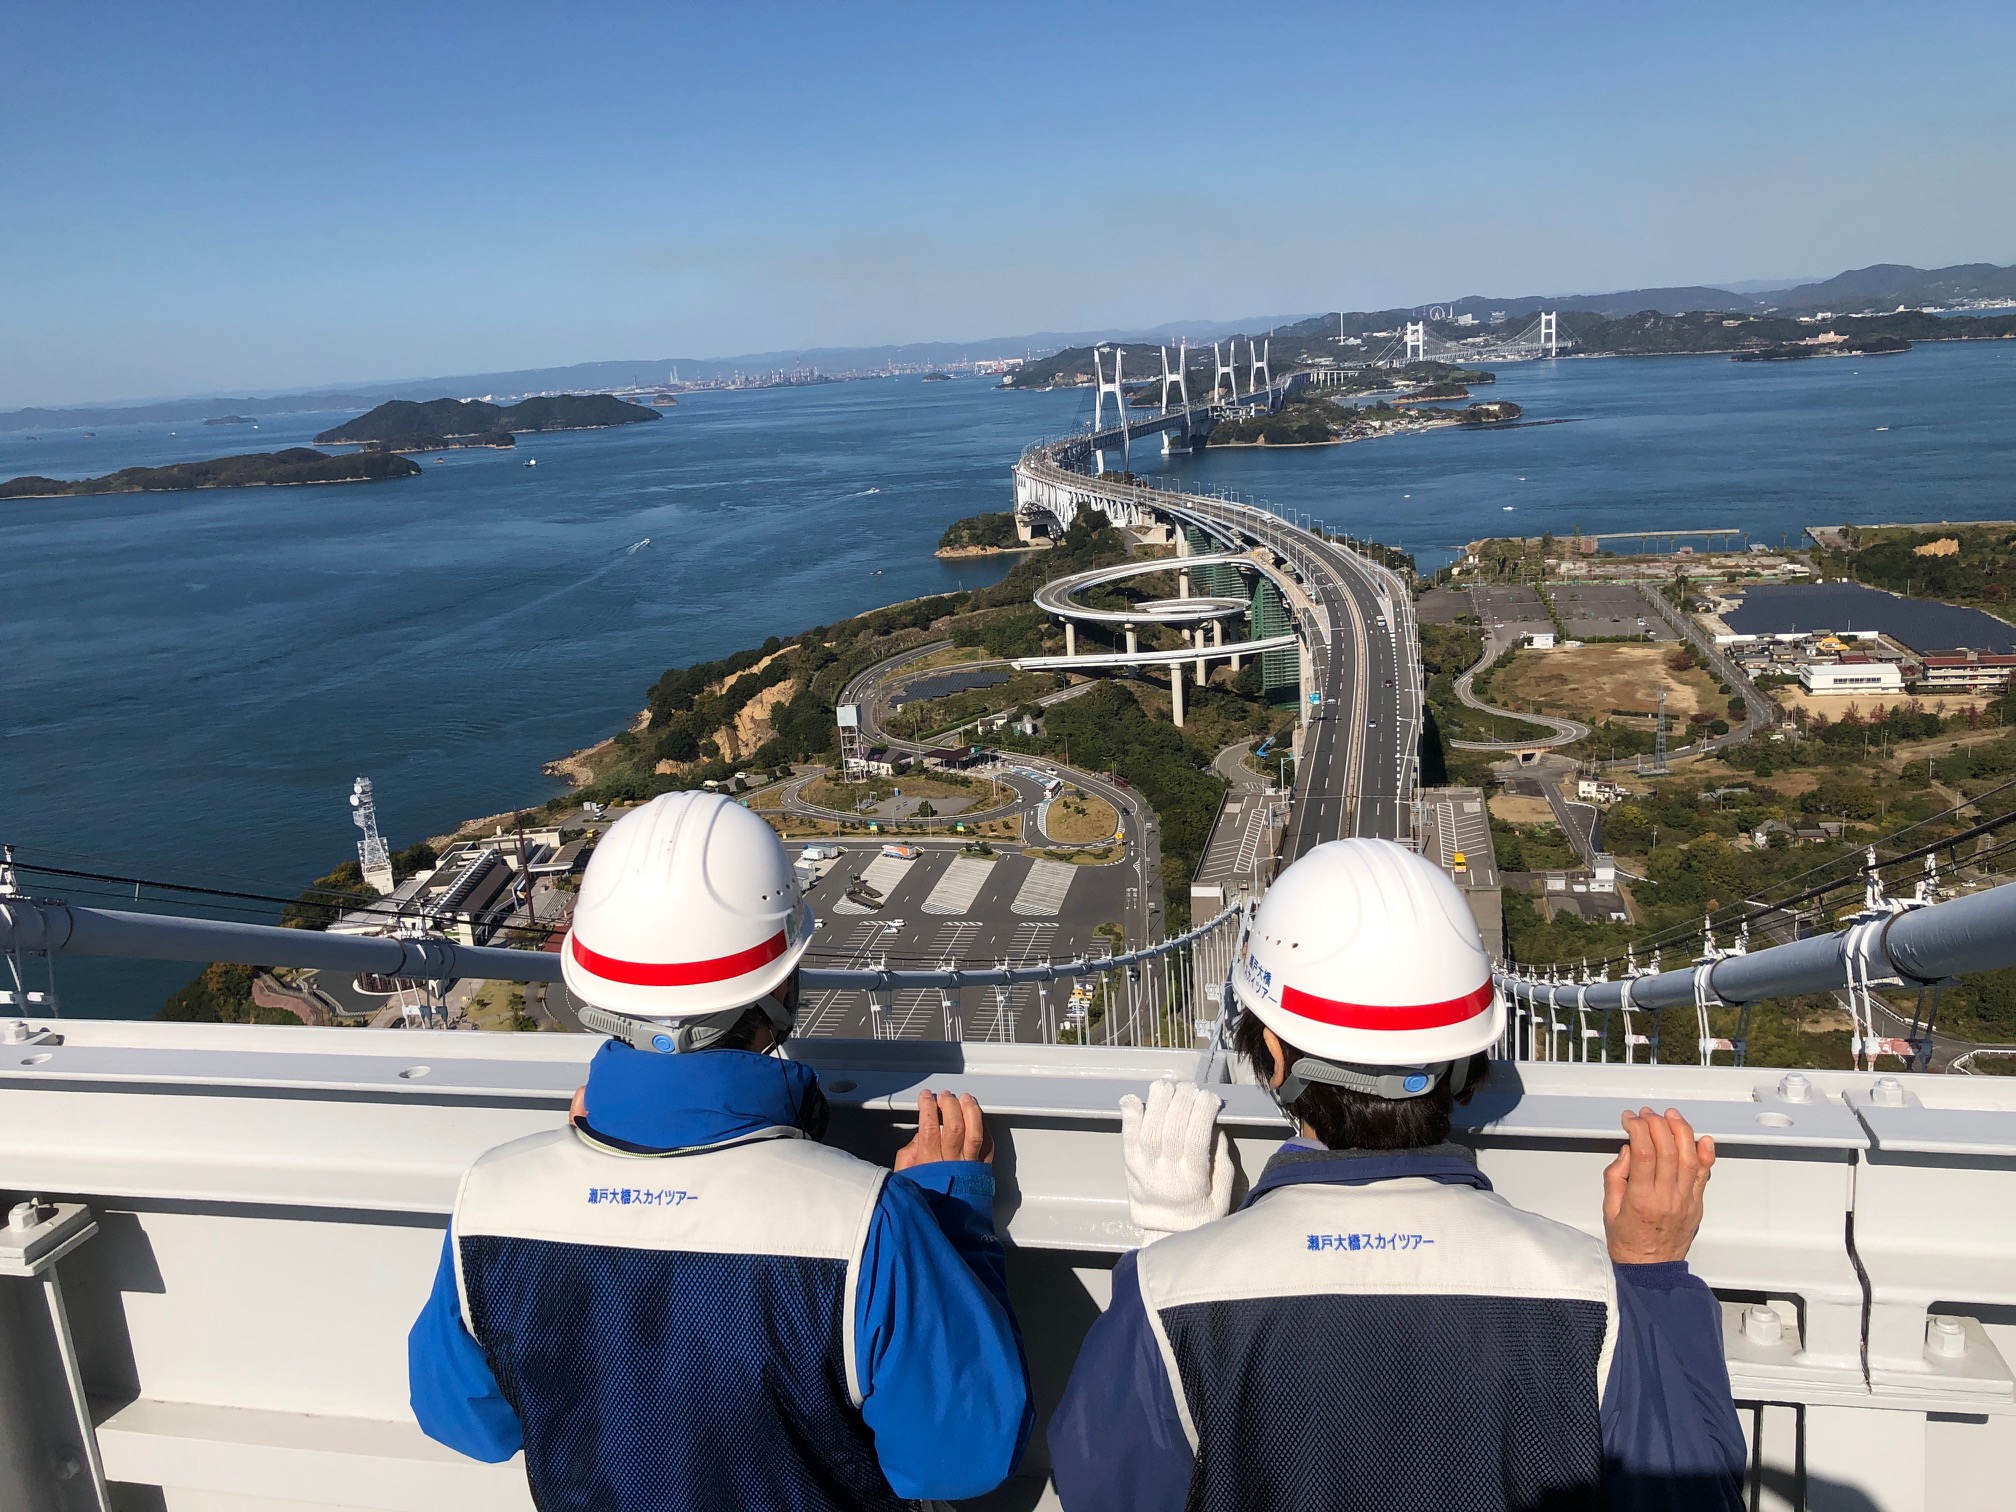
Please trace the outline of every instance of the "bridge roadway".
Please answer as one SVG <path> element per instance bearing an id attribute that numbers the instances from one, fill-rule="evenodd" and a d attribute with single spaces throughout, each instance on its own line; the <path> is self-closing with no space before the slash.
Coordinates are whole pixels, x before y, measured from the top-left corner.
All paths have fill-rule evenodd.
<path id="1" fill-rule="evenodd" d="M 1305 628 L 1312 687 L 1323 698 L 1304 728 L 1290 828 L 1282 851 L 1286 863 L 1318 844 L 1353 834 L 1403 840 L 1411 837 L 1411 798 L 1419 734 L 1419 712 L 1412 695 L 1417 665 L 1410 636 L 1411 604 L 1397 579 L 1343 547 L 1268 514 L 1204 498 L 1185 496 L 1169 502 L 1168 510 L 1273 546 L 1297 572 L 1321 619 Z"/>
<path id="2" fill-rule="evenodd" d="M 1314 612 L 1297 608 L 1314 686 L 1323 700 L 1303 730 L 1293 813 L 1283 855 L 1289 861 L 1322 841 L 1357 834 L 1411 840 L 1413 792 L 1418 773 L 1422 686 L 1411 595 L 1396 575 L 1314 532 L 1301 530 L 1270 512 L 1207 495 L 1185 493 L 1075 472 L 1063 460 L 1076 444 L 1067 442 L 1026 451 L 1016 465 L 1017 513 L 1099 506 L 1117 523 L 1160 516 L 1198 525 L 1229 545 L 1257 541 L 1289 563 L 1302 580 Z"/>

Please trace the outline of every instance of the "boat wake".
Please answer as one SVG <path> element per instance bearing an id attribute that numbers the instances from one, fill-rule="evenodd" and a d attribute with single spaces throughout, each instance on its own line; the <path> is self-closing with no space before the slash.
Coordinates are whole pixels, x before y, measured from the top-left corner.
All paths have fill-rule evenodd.
<path id="1" fill-rule="evenodd" d="M 633 555 L 651 545 L 651 538 L 646 537 L 624 549 L 623 554 L 627 556 Z"/>
<path id="2" fill-rule="evenodd" d="M 847 496 L 851 498 L 858 498 L 880 494 L 879 486 L 872 486 L 849 495 Z"/>

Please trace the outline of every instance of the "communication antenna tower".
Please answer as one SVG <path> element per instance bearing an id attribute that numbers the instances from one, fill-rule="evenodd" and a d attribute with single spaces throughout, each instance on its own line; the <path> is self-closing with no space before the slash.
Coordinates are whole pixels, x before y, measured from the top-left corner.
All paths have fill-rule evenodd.
<path id="1" fill-rule="evenodd" d="M 1650 772 L 1654 775 L 1664 775 L 1668 773 L 1666 740 L 1667 732 L 1665 710 L 1667 691 L 1661 688 L 1658 693 L 1658 705 L 1656 714 L 1654 762 Z"/>
<path id="2" fill-rule="evenodd" d="M 861 739 L 860 710 L 857 704 L 847 704 L 836 707 L 836 722 L 839 729 L 843 774 L 844 779 L 850 781 L 858 780 L 867 774 L 865 752 Z"/>
<path id="3" fill-rule="evenodd" d="M 363 880 L 383 895 L 389 894 L 395 889 L 388 849 L 378 829 L 372 783 L 369 778 L 361 776 L 355 779 L 349 801 L 353 814 L 353 823 L 363 832 L 357 848 Z"/>

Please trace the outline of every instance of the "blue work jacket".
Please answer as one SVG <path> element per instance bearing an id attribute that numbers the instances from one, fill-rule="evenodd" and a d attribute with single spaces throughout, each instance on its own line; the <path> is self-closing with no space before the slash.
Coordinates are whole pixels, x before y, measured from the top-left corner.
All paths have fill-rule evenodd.
<path id="1" fill-rule="evenodd" d="M 1738 1512 L 1747 1457 L 1722 1353 L 1719 1303 L 1683 1263 L 1613 1266 L 1597 1239 L 1505 1204 L 1466 1152 L 1453 1145 L 1397 1154 L 1331 1152 L 1293 1143 L 1274 1157 L 1239 1213 L 1124 1256 L 1114 1270 L 1111 1304 L 1090 1330 L 1047 1434 L 1056 1485 L 1067 1512 L 1291 1512 L 1376 1506 L 1386 1512 L 1502 1512 L 1515 1508 L 1604 1508 L 1619 1512 Z"/>
<path id="2" fill-rule="evenodd" d="M 629 1512 L 710 1507 L 809 1512 L 976 1496 L 1010 1473 L 1031 1425 L 1026 1369 L 992 1218 L 993 1172 L 982 1162 L 935 1162 L 896 1175 L 805 1138 L 798 1124 L 815 1076 L 802 1062 L 732 1050 L 659 1056 L 610 1041 L 590 1063 L 583 1130 L 564 1128 L 493 1149 L 465 1176 L 430 1298 L 408 1338 L 414 1416 L 430 1436 L 474 1458 L 499 1462 L 521 1452 L 541 1512 Z"/>

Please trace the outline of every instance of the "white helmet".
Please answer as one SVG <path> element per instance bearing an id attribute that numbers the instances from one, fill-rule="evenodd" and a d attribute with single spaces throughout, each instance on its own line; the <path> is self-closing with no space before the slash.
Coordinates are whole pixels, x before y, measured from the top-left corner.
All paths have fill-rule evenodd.
<path id="1" fill-rule="evenodd" d="M 779 996 L 811 941 L 813 921 L 781 842 L 769 825 L 748 809 L 721 795 L 690 791 L 664 794 L 617 820 L 590 857 L 562 954 L 563 979 L 572 993 L 591 1007 L 580 1016 L 591 1027 L 657 1050 L 701 1048 L 728 1030 L 748 1006 L 763 1006 L 781 1032 L 789 1029 L 791 1013 Z M 681 1023 L 674 1035 L 634 1024 L 638 1019 Z"/>
<path id="2" fill-rule="evenodd" d="M 1353 838 L 1318 845 L 1286 869 L 1267 891 L 1248 929 L 1232 981 L 1237 1000 L 1286 1042 L 1303 1052 L 1280 1091 L 1292 1102 L 1306 1081 L 1320 1081 L 1394 1099 L 1424 1095 L 1447 1070 L 1457 1091 L 1471 1056 L 1499 1042 L 1506 1015 L 1476 923 L 1458 887 L 1432 862 L 1388 840 Z"/>

